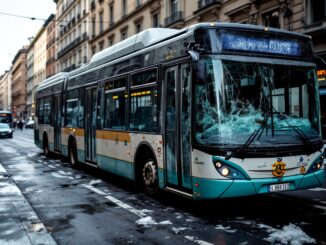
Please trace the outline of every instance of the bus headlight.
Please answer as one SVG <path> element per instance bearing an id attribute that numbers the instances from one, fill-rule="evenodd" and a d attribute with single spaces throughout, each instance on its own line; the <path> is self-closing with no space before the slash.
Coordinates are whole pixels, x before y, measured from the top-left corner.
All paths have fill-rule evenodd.
<path id="1" fill-rule="evenodd" d="M 324 159 L 323 155 L 320 155 L 312 164 L 308 170 L 306 174 L 308 174 L 319 170 L 323 168 L 324 166 Z"/>
<path id="2" fill-rule="evenodd" d="M 227 167 L 223 167 L 221 171 L 222 176 L 227 177 L 229 175 L 230 171 Z"/>
<path id="3" fill-rule="evenodd" d="M 222 160 L 223 159 L 218 159 L 214 158 L 213 161 L 215 168 L 222 177 L 233 179 L 246 179 L 245 175 L 238 169 L 235 168 L 237 167 L 231 166 L 232 164 Z M 235 165 L 234 163 L 233 165 Z"/>

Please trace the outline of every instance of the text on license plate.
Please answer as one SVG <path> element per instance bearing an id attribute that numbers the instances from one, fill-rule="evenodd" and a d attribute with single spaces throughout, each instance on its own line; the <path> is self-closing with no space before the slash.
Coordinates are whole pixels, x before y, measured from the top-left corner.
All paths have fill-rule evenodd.
<path id="1" fill-rule="evenodd" d="M 281 183 L 283 184 L 278 184 L 270 185 L 270 189 L 269 187 L 270 192 L 274 192 L 281 191 L 289 190 L 290 188 L 290 183 Z"/>

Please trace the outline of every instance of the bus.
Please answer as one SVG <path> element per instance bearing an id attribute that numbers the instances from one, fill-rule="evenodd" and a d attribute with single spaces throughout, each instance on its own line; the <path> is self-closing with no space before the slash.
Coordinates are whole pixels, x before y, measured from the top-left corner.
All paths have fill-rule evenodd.
<path id="1" fill-rule="evenodd" d="M 60 73 L 45 80 L 36 90 L 36 114 L 35 143 L 46 154 L 57 153 L 68 158 L 71 165 L 86 164 L 134 181 L 146 194 L 156 194 L 160 189 L 198 200 L 236 197 L 320 187 L 324 182 L 323 147 L 321 135 L 320 111 L 316 71 L 316 66 L 313 62 L 312 40 L 308 36 L 288 31 L 252 25 L 228 23 L 199 23 L 180 30 L 160 28 L 147 29 L 93 55 L 89 63 L 68 73 Z"/>
<path id="2" fill-rule="evenodd" d="M 5 123 L 9 125 L 10 127 L 11 128 L 12 128 L 13 120 L 12 113 L 9 111 L 4 111 L 0 110 L 0 123 Z"/>

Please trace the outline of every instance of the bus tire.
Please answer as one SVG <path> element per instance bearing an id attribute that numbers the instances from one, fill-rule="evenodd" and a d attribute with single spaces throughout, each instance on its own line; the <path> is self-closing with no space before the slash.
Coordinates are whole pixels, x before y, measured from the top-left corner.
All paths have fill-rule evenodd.
<path id="1" fill-rule="evenodd" d="M 47 138 L 46 134 L 44 134 L 43 139 L 43 154 L 47 157 L 51 156 L 50 155 L 49 147 L 48 142 L 48 136 Z"/>
<path id="2" fill-rule="evenodd" d="M 71 167 L 76 168 L 78 164 L 77 151 L 77 149 L 75 141 L 72 140 L 69 144 L 68 156 L 69 162 L 71 166 Z"/>
<path id="3" fill-rule="evenodd" d="M 158 191 L 158 176 L 157 165 L 155 161 L 152 159 L 150 158 L 145 161 L 145 162 L 142 169 L 142 185 L 144 192 L 148 195 L 155 195 Z"/>

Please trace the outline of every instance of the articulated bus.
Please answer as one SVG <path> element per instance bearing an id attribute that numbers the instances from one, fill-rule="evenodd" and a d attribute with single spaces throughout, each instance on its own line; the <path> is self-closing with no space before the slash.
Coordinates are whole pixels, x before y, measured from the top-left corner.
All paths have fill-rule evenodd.
<path id="1" fill-rule="evenodd" d="M 88 64 L 68 73 L 60 73 L 44 81 L 37 89 L 36 100 L 37 109 L 36 114 L 35 142 L 46 154 L 57 153 L 68 158 L 72 166 L 87 164 L 134 181 L 149 195 L 161 189 L 196 199 L 212 199 L 234 197 L 303 189 L 322 186 L 324 180 L 323 147 L 321 135 L 320 114 L 316 67 L 313 61 L 312 42 L 310 37 L 288 31 L 251 25 L 224 23 L 199 23 L 181 30 L 158 28 L 148 29 L 95 54 Z"/>

